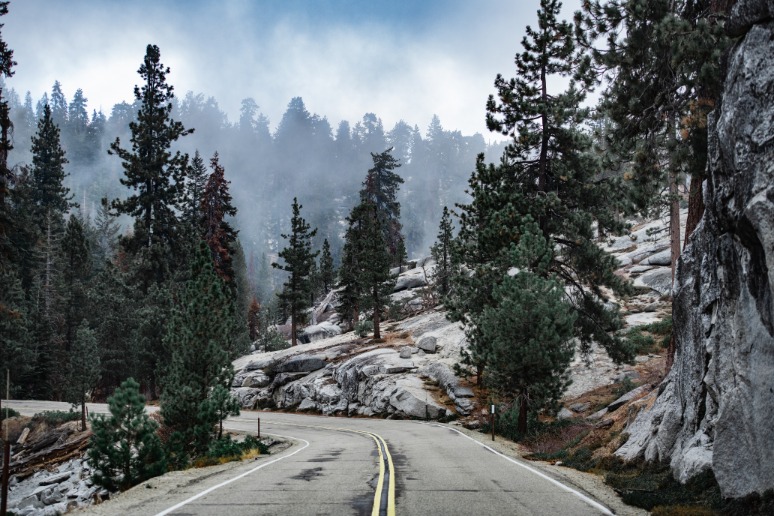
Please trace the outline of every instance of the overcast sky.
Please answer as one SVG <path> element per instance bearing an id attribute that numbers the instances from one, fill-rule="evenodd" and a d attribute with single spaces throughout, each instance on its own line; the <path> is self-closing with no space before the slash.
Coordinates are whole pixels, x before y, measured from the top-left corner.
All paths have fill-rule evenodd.
<path id="1" fill-rule="evenodd" d="M 11 0 L 10 12 L 4 19 L 3 38 L 15 52 L 15 76 L 7 81 L 22 96 L 29 90 L 35 102 L 59 79 L 69 102 L 77 87 L 83 89 L 92 108 L 109 113 L 114 103 L 131 100 L 147 43 L 159 45 L 163 63 L 172 69 L 167 79 L 181 98 L 188 90 L 215 97 L 232 122 L 237 120 L 240 100 L 252 96 L 275 128 L 292 97 L 302 96 L 309 111 L 328 117 L 334 128 L 342 118 L 356 123 L 366 111 L 378 114 L 388 130 L 400 118 L 425 130 L 433 114 L 438 114 L 445 129 L 459 129 L 465 134 L 482 133 L 488 139 L 497 139 L 484 128 L 485 102 L 497 73 L 512 77 L 514 54 L 519 51 L 525 25 L 534 24 L 539 0 L 31 0 Z M 569 20 L 581 0 L 566 0 L 563 12 Z"/>

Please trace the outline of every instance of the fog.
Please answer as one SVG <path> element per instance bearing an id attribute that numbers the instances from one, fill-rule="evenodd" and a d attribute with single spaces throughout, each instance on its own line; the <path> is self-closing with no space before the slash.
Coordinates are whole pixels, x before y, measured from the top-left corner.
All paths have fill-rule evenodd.
<path id="1" fill-rule="evenodd" d="M 163 63 L 171 68 L 167 81 L 174 85 L 177 98 L 174 117 L 196 132 L 180 141 L 179 148 L 189 154 L 200 151 L 206 162 L 218 150 L 239 212 L 237 223 L 246 253 L 275 255 L 296 195 L 304 206 L 303 214 L 319 229 L 318 245 L 328 238 L 336 255 L 341 247 L 342 221 L 353 204 L 371 162 L 370 155 L 392 146 L 404 165 L 396 171 L 405 179 L 400 198 L 409 254 L 426 255 L 435 237 L 442 207 L 466 201 L 464 190 L 478 153 L 487 152 L 488 160 L 496 160 L 502 150 L 502 137 L 486 131 L 484 106 L 497 72 L 510 77 L 525 25 L 534 24 L 538 1 L 488 0 L 473 2 L 463 0 L 393 1 L 165 1 L 11 0 L 2 35 L 14 51 L 16 75 L 9 80 L 15 146 L 9 164 L 29 163 L 29 143 L 42 102 L 50 100 L 55 81 L 59 81 L 63 97 L 72 109 L 76 89 L 82 89 L 91 130 L 87 139 L 66 117 L 59 120 L 64 147 L 70 160 L 68 183 L 87 216 L 101 197 L 121 197 L 127 193 L 120 183 L 120 161 L 105 151 L 117 136 L 128 146 L 128 121 L 133 118 L 133 87 L 141 81 L 137 72 L 149 42 L 160 46 Z M 568 19 L 580 1 L 567 2 L 564 10 Z"/>

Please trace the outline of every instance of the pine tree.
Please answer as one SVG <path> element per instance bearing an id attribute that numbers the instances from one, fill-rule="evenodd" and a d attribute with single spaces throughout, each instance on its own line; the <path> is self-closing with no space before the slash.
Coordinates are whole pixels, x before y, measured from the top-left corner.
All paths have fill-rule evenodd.
<path id="1" fill-rule="evenodd" d="M 76 405 L 81 404 L 82 422 L 82 431 L 86 431 L 86 403 L 87 393 L 96 386 L 99 380 L 101 369 L 95 332 L 90 328 L 87 322 L 83 321 L 77 330 L 76 336 L 73 341 L 69 356 L 68 378 L 66 396 L 66 400 Z"/>
<path id="2" fill-rule="evenodd" d="M 63 94 L 61 83 L 56 79 L 52 87 L 49 103 L 51 110 L 51 117 L 54 124 L 60 128 L 64 128 L 68 121 L 68 107 L 65 95 Z"/>
<path id="3" fill-rule="evenodd" d="M 319 272 L 321 285 L 324 293 L 328 292 L 333 289 L 336 272 L 335 272 L 334 263 L 329 244 L 328 239 L 324 239 L 320 260 Z"/>
<path id="4" fill-rule="evenodd" d="M 621 325 L 618 314 L 605 308 L 602 286 L 619 293 L 627 291 L 624 282 L 614 275 L 615 260 L 595 245 L 593 234 L 619 232 L 622 228 L 616 217 L 617 182 L 601 174 L 597 162 L 590 152 L 591 140 L 581 129 L 589 111 L 581 107 L 585 89 L 594 81 L 587 61 L 574 46 L 572 25 L 556 20 L 561 4 L 556 0 L 541 0 L 537 29 L 527 28 L 523 43 L 524 51 L 515 57 L 516 77 L 508 81 L 499 75 L 496 80 L 497 98 L 490 96 L 486 106 L 488 127 L 512 138 L 499 165 L 484 165 L 482 156 L 469 183 L 472 203 L 460 206 L 460 234 L 455 245 L 460 262 L 472 270 L 472 275 L 463 270 L 455 276 L 454 295 L 450 305 L 453 317 L 473 325 L 469 338 L 471 346 L 470 364 L 475 366 L 480 380 L 491 366 L 487 362 L 492 343 L 475 325 L 476 318 L 488 307 L 497 307 L 493 288 L 503 282 L 513 265 L 507 251 L 513 243 L 518 245 L 527 216 L 536 222 L 544 239 L 554 241 L 558 249 L 547 271 L 565 285 L 567 298 L 576 317 L 573 331 L 583 351 L 588 351 L 592 342 L 601 343 L 615 361 L 631 360 L 633 350 L 613 332 Z M 551 77 L 570 79 L 568 88 L 562 93 L 549 93 L 548 84 Z"/>
<path id="5" fill-rule="evenodd" d="M 291 229 L 290 233 L 281 235 L 288 241 L 287 246 L 280 251 L 279 256 L 285 261 L 284 266 L 274 262 L 271 266 L 289 273 L 282 292 L 277 294 L 281 301 L 287 304 L 291 320 L 291 345 L 296 346 L 298 325 L 303 322 L 304 312 L 310 305 L 309 301 L 311 289 L 310 274 L 312 265 L 318 253 L 311 251 L 311 240 L 316 234 L 317 230 L 311 228 L 300 214 L 302 206 L 298 204 L 297 198 L 294 198 L 292 208 Z"/>
<path id="6" fill-rule="evenodd" d="M 44 108 L 43 117 L 39 120 L 37 133 L 32 139 L 32 201 L 36 210 L 35 215 L 41 225 L 49 212 L 57 224 L 63 223 L 64 214 L 70 209 L 72 197 L 68 188 L 64 186 L 64 180 L 67 175 L 63 166 L 68 163 L 60 142 L 60 130 L 53 122 L 51 109 L 47 104 Z M 44 226 L 40 226 L 41 232 Z"/>
<path id="7" fill-rule="evenodd" d="M 116 389 L 125 378 L 143 378 L 141 358 L 142 348 L 136 344 L 136 333 L 140 322 L 137 308 L 136 291 L 128 282 L 127 273 L 122 272 L 114 263 L 106 263 L 104 268 L 97 274 L 88 292 L 89 322 L 95 333 L 98 345 L 101 368 L 100 388 L 106 393 Z"/>
<path id="8" fill-rule="evenodd" d="M 90 447 L 87 453 L 88 461 L 94 472 L 93 477 L 95 483 L 110 491 L 125 490 L 147 479 L 163 474 L 166 470 L 166 461 L 160 440 L 156 433 L 158 425 L 145 413 L 145 401 L 139 391 L 139 384 L 129 377 L 108 400 L 110 416 L 100 414 L 92 417 L 93 434 Z"/>
<path id="9" fill-rule="evenodd" d="M 9 267 L 5 270 L 0 272 L 0 334 L 0 369 L 13 371 L 13 378 L 11 395 L 23 399 L 28 398 L 32 390 L 31 386 L 37 379 L 32 375 L 34 371 L 32 367 L 37 361 L 34 344 L 32 340 L 31 323 L 25 294 L 20 280 L 13 269 Z"/>
<path id="10" fill-rule="evenodd" d="M 537 224 L 527 216 L 522 227 L 518 245 L 512 245 L 508 251 L 508 262 L 517 269 L 505 276 L 500 284 L 493 288 L 493 303 L 472 319 L 482 338 L 486 343 L 487 384 L 508 399 L 514 398 L 519 408 L 518 432 L 523 435 L 527 432 L 527 412 L 553 406 L 569 383 L 567 370 L 574 354 L 573 327 L 576 315 L 565 296 L 562 284 L 550 271 L 553 258 L 553 242 L 545 240 Z"/>
<path id="11" fill-rule="evenodd" d="M 185 200 L 182 212 L 182 218 L 192 227 L 199 229 L 201 225 L 202 214 L 201 210 L 202 204 L 202 200 L 209 173 L 208 173 L 203 159 L 197 149 L 188 170 L 185 192 Z"/>
<path id="12" fill-rule="evenodd" d="M 454 237 L 454 230 L 453 225 L 448 207 L 444 206 L 436 242 L 431 249 L 431 256 L 436 261 L 436 266 L 434 272 L 434 279 L 435 289 L 442 300 L 447 297 L 450 290 L 450 282 L 453 274 L 452 245 Z"/>
<path id="13" fill-rule="evenodd" d="M 406 253 L 404 240 L 401 233 L 402 227 L 400 221 L 400 204 L 397 198 L 398 186 L 404 182 L 402 178 L 393 171 L 402 165 L 391 155 L 392 147 L 383 152 L 378 154 L 371 153 L 373 161 L 373 167 L 368 172 L 360 193 L 361 201 L 368 201 L 374 204 L 377 209 L 379 223 L 391 258 L 392 264 L 396 266 L 401 264 L 405 258 Z"/>
<path id="14" fill-rule="evenodd" d="M 260 320 L 261 306 L 256 298 L 253 296 L 248 311 L 248 321 L 249 337 L 251 342 L 255 342 L 260 334 L 261 328 Z"/>
<path id="15" fill-rule="evenodd" d="M 165 82 L 169 69 L 161 64 L 159 47 L 148 45 L 143 63 L 138 72 L 145 82 L 142 88 L 135 86 L 134 93 L 136 100 L 140 105 L 136 120 L 130 123 L 132 150 L 123 149 L 118 138 L 110 145 L 110 152 L 121 159 L 125 176 L 120 182 L 133 191 L 125 200 L 113 200 L 112 205 L 119 214 L 127 214 L 135 218 L 133 235 L 124 239 L 123 244 L 129 252 L 136 255 L 143 251 L 144 267 L 140 270 L 142 287 L 145 291 L 151 283 L 159 283 L 169 278 L 177 265 L 175 259 L 183 245 L 179 238 L 179 225 L 176 211 L 181 203 L 188 157 L 178 151 L 172 154 L 170 146 L 180 138 L 190 133 L 180 122 L 174 121 L 171 117 L 174 96 L 173 87 Z"/>
<path id="16" fill-rule="evenodd" d="M 97 270 L 102 270 L 106 262 L 112 260 L 116 253 L 118 242 L 118 236 L 120 228 L 116 220 L 116 216 L 111 213 L 107 199 L 103 198 L 100 203 L 94 222 L 94 244 L 92 254 L 93 260 L 93 267 Z"/>
<path id="17" fill-rule="evenodd" d="M 374 329 L 374 338 L 381 338 L 380 329 L 381 312 L 388 301 L 394 285 L 394 279 L 390 274 L 390 259 L 378 219 L 378 211 L 374 204 L 366 200 L 354 208 L 347 219 L 348 224 L 340 272 L 340 285 L 344 288 L 340 293 L 340 303 L 339 310 L 344 320 L 349 320 L 353 325 L 357 322 L 361 310 L 372 310 L 372 318 Z"/>
<path id="18" fill-rule="evenodd" d="M 76 331 L 81 324 L 86 315 L 87 294 L 88 284 L 91 274 L 91 260 L 89 244 L 87 240 L 82 222 L 76 215 L 70 215 L 62 242 L 62 272 L 65 324 L 65 341 L 67 349 L 71 348 L 76 336 Z"/>
<path id="19" fill-rule="evenodd" d="M 161 412 L 164 424 L 173 431 L 171 447 L 175 462 L 182 465 L 193 455 L 205 452 L 214 436 L 215 428 L 222 402 L 212 399 L 213 390 L 219 385 L 228 388 L 234 374 L 229 355 L 232 344 L 232 326 L 234 319 L 234 303 L 223 281 L 217 274 L 212 265 L 209 248 L 202 242 L 191 268 L 190 279 L 180 296 L 180 303 L 173 312 L 164 337 L 164 345 L 171 351 L 171 359 L 168 373 L 165 377 L 161 399 Z"/>
<path id="20" fill-rule="evenodd" d="M 606 72 L 609 85 L 600 108 L 612 123 L 607 137 L 608 157 L 615 168 L 624 168 L 627 179 L 633 184 L 632 192 L 636 207 L 641 209 L 669 207 L 673 273 L 680 251 L 680 230 L 678 184 L 683 174 L 691 175 L 688 219 L 686 223 L 686 240 L 698 222 L 704 209 L 701 190 L 707 159 L 707 116 L 719 98 L 722 86 L 722 58 L 730 42 L 724 31 L 718 11 L 722 5 L 711 0 L 617 0 L 586 2 L 576 18 L 579 36 L 590 49 L 598 67 Z M 608 47 L 600 49 L 591 47 L 591 43 L 604 35 Z"/>
<path id="21" fill-rule="evenodd" d="M 208 177 L 202 194 L 200 211 L 202 215 L 201 225 L 203 229 L 202 237 L 207 243 L 210 249 L 215 270 L 226 282 L 231 284 L 235 281 L 233 264 L 232 264 L 237 236 L 237 231 L 233 229 L 225 217 L 236 217 L 237 210 L 231 203 L 232 198 L 229 191 L 229 181 L 225 180 L 225 170 L 219 163 L 219 157 L 217 151 L 211 159 L 212 172 Z"/>

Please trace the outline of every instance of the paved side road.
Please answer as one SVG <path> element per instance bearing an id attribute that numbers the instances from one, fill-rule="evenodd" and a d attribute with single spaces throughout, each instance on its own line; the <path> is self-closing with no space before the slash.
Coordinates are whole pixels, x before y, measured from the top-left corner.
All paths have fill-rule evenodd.
<path id="1" fill-rule="evenodd" d="M 150 481 L 105 503 L 86 510 L 84 514 L 162 514 L 195 515 L 226 514 L 230 516 L 261 514 L 315 515 L 370 514 L 455 515 L 488 514 L 564 514 L 568 515 L 613 514 L 610 509 L 579 489 L 562 484 L 535 466 L 503 455 L 449 426 L 422 422 L 340 418 L 249 411 L 227 421 L 227 429 L 255 433 L 260 416 L 262 433 L 282 436 L 294 443 L 288 450 L 258 460 L 208 469 L 175 472 Z M 95 404 L 93 411 L 103 410 Z"/>

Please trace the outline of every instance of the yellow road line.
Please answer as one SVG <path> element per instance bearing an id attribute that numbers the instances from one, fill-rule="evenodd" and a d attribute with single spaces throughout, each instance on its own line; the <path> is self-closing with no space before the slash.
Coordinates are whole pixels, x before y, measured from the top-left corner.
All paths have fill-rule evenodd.
<path id="1" fill-rule="evenodd" d="M 351 432 L 369 436 L 375 441 L 377 449 L 379 453 L 379 474 L 372 512 L 372 516 L 379 516 L 380 512 L 381 502 L 385 471 L 385 453 L 387 461 L 387 467 L 389 471 L 389 478 L 387 508 L 387 516 L 395 516 L 395 485 L 396 481 L 394 464 L 386 442 L 382 437 L 375 433 L 339 427 L 330 427 L 318 425 L 306 425 L 294 423 L 280 422 L 274 422 L 274 424 L 310 428 L 316 428 L 337 431 Z M 384 454 L 382 451 L 382 444 L 384 447 Z"/>

